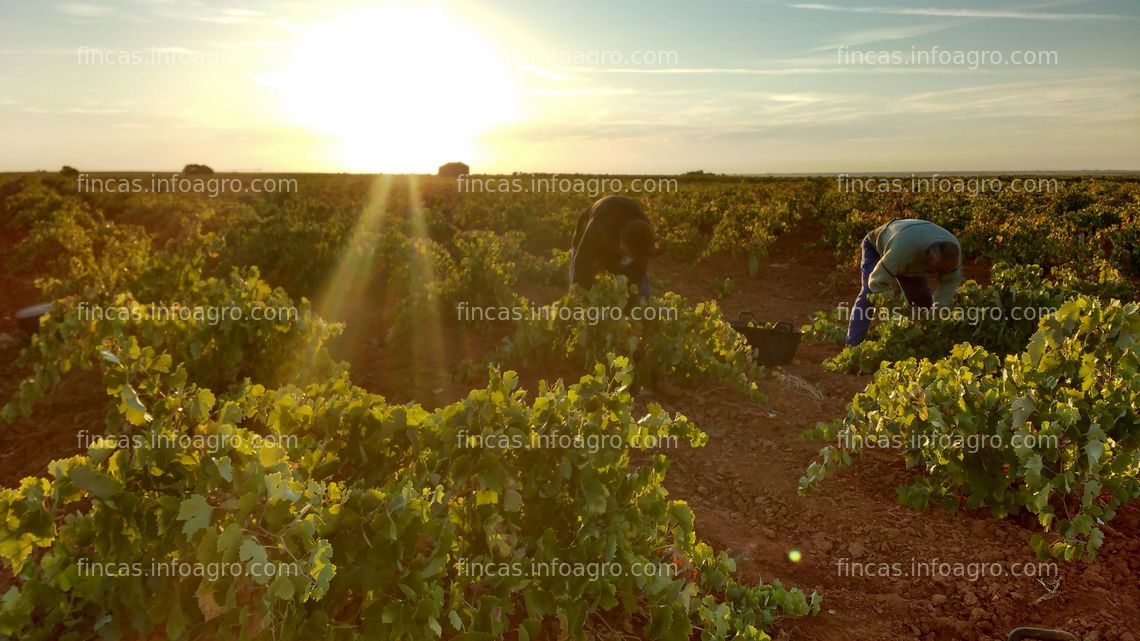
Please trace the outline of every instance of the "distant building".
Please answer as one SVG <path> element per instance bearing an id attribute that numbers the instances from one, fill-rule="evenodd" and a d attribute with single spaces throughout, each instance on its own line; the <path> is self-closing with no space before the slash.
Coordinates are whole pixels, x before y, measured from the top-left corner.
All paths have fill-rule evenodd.
<path id="1" fill-rule="evenodd" d="M 460 162 L 449 162 L 440 166 L 438 170 L 438 176 L 443 177 L 455 178 L 461 175 L 470 175 L 470 169 L 467 164 Z"/>

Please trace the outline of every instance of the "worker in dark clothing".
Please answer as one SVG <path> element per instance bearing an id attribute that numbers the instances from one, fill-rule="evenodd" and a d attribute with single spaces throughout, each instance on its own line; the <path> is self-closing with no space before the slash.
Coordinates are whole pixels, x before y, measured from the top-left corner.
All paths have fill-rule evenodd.
<path id="1" fill-rule="evenodd" d="M 570 283 L 590 287 L 599 271 L 626 276 L 631 283 L 638 283 L 639 297 L 644 298 L 650 295 L 647 271 L 650 258 L 656 254 L 653 229 L 644 211 L 636 201 L 622 196 L 606 196 L 597 201 L 579 216 L 571 250 Z"/>
<path id="2" fill-rule="evenodd" d="M 874 308 L 868 300 L 869 293 L 890 292 L 892 281 L 898 282 L 908 302 L 915 307 L 949 307 L 962 279 L 961 254 L 959 242 L 952 233 L 931 222 L 917 219 L 896 219 L 868 233 L 862 244 L 861 277 L 861 290 L 853 308 L 845 344 L 849 346 L 859 345 L 866 338 Z M 931 292 L 929 278 L 935 278 L 938 290 Z"/>

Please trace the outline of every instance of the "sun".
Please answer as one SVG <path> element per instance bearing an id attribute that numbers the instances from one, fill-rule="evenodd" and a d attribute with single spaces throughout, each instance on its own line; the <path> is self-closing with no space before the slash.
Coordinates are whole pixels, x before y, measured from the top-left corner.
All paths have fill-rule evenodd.
<path id="1" fill-rule="evenodd" d="M 410 9 L 388 7 L 342 15 L 335 19 L 310 26 L 298 42 L 292 64 L 277 78 L 284 112 L 293 123 L 333 137 L 339 146 L 336 154 L 347 170 L 402 172 L 432 171 L 444 161 L 472 158 L 474 138 L 496 125 L 516 118 L 517 92 L 507 65 L 480 37 L 451 20 L 440 8 Z"/>

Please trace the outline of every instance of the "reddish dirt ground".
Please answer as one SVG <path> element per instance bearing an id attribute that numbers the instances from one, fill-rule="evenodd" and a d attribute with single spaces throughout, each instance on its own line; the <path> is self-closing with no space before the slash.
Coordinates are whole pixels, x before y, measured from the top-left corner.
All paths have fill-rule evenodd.
<path id="1" fill-rule="evenodd" d="M 6 486 L 15 485 L 22 477 L 44 474 L 46 463 L 53 459 L 68 457 L 80 452 L 76 435 L 82 429 L 102 431 L 106 395 L 95 378 L 87 373 L 81 373 L 64 382 L 48 402 L 41 403 L 31 418 L 0 429 L 0 476 Z M 30 278 L 14 275 L 10 272 L 12 250 L 21 239 L 0 230 L 0 344 L 0 403 L 5 402 L 18 387 L 20 380 L 27 374 L 14 365 L 24 344 L 24 337 L 12 315 L 20 308 L 41 302 Z"/>
<path id="2" fill-rule="evenodd" d="M 1018 625 L 1065 629 L 1086 640 L 1137 641 L 1140 629 L 1140 505 L 1132 503 L 1112 522 L 1099 558 L 1094 564 L 1062 564 L 1054 577 L 984 576 L 980 578 L 916 576 L 911 564 L 1031 564 L 1037 561 L 1027 545 L 1032 523 L 993 519 L 986 513 L 915 512 L 896 503 L 895 488 L 909 477 L 898 455 L 876 451 L 805 499 L 797 495 L 797 481 L 822 444 L 803 439 L 805 428 L 843 415 L 846 404 L 869 378 L 824 372 L 819 364 L 837 349 L 805 343 L 793 364 L 772 370 L 761 386 L 769 401 L 759 405 L 720 385 L 706 385 L 648 393 L 638 401 L 653 400 L 694 420 L 711 437 L 705 448 L 668 451 L 672 463 L 666 483 L 673 496 L 692 504 L 701 537 L 736 556 L 742 577 L 819 591 L 824 599 L 820 616 L 781 622 L 780 639 L 817 641 L 940 640 L 968 641 L 1001 638 Z M 712 297 L 711 283 L 732 277 L 735 289 L 721 304 L 729 316 L 748 309 L 764 320 L 806 322 L 810 313 L 855 298 L 856 276 L 853 267 L 837 267 L 830 251 L 810 247 L 815 234 L 804 230 L 781 240 L 763 265 L 760 278 L 749 278 L 745 261 L 717 257 L 697 264 L 659 264 L 654 272 L 671 289 L 694 301 Z M 432 407 L 459 398 L 472 386 L 447 374 L 461 358 L 479 358 L 495 345 L 504 332 L 463 333 L 445 327 L 438 342 L 426 340 L 400 347 L 401 357 L 382 341 L 387 320 L 380 314 L 354 309 L 339 348 L 352 365 L 354 381 L 399 403 L 413 399 Z M 0 476 L 9 487 L 25 475 L 42 473 L 47 461 L 77 453 L 76 432 L 102 426 L 104 394 L 92 376 L 79 375 L 38 406 L 35 417 L 0 431 Z M 0 396 L 7 399 L 23 374 L 11 365 L 19 351 L 12 311 L 36 299 L 28 280 L 3 276 L 0 292 Z M 859 564 L 901 564 L 898 576 L 858 576 Z M 522 380 L 532 384 L 536 377 L 573 376 L 573 372 L 526 372 Z M 0 264 L 5 264 L 15 238 L 0 238 Z M 966 276 L 984 279 L 986 265 L 969 265 Z M 411 352 L 436 354 L 435 358 L 406 358 Z M 792 549 L 803 552 L 798 564 L 788 560 Z"/>

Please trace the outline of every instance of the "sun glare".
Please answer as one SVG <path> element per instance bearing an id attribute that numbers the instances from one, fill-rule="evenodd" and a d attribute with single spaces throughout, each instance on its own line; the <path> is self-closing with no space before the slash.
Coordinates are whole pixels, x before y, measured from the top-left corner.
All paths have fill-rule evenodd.
<path id="1" fill-rule="evenodd" d="M 341 146 L 337 153 L 347 169 L 361 171 L 430 171 L 445 161 L 472 158 L 474 138 L 497 124 L 508 122 L 516 116 L 517 94 L 506 63 L 478 36 L 451 20 L 442 10 L 385 8 L 343 15 L 337 19 L 311 26 L 297 45 L 292 65 L 278 78 L 285 113 L 294 123 L 335 137 Z"/>

